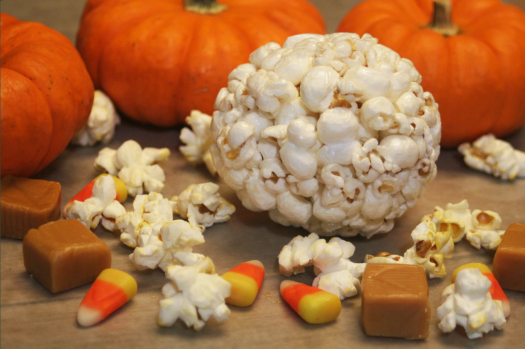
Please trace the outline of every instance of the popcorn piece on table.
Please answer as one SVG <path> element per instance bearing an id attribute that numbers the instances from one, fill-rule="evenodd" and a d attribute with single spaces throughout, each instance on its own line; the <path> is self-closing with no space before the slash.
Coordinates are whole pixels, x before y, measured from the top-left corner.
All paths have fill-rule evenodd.
<path id="1" fill-rule="evenodd" d="M 307 238 L 299 235 L 295 237 L 286 245 L 282 249 L 278 256 L 279 262 L 279 268 L 281 273 L 286 276 L 291 276 L 293 274 L 301 273 L 305 271 L 305 267 L 313 264 L 313 250 L 310 248 L 313 243 L 319 240 L 319 236 L 312 232 Z"/>
<path id="2" fill-rule="evenodd" d="M 240 264 L 222 275 L 223 278 L 231 284 L 231 295 L 226 299 L 226 303 L 237 306 L 246 307 L 253 304 L 263 282 L 265 271 L 263 264 L 257 260 L 252 260 Z"/>
<path id="3" fill-rule="evenodd" d="M 454 283 L 458 272 L 464 269 L 472 268 L 476 268 L 485 276 L 489 279 L 492 284 L 489 290 L 489 292 L 493 300 L 500 301 L 506 319 L 510 314 L 510 304 L 507 297 L 504 292 L 500 285 L 491 271 L 486 265 L 479 263 L 470 263 L 459 267 L 453 272 L 451 279 L 451 283 Z"/>
<path id="4" fill-rule="evenodd" d="M 231 287 L 228 282 L 215 273 L 215 268 L 212 261 L 207 257 L 191 266 L 182 266 L 174 265 L 169 267 L 166 271 L 166 276 L 171 282 L 163 286 L 162 291 L 165 298 L 160 301 L 160 308 L 158 320 L 159 325 L 168 327 L 174 324 L 176 320 L 180 318 L 189 327 L 193 326 L 196 331 L 201 330 L 208 319 L 212 316 L 219 322 L 226 320 L 230 312 L 225 303 L 225 298 L 229 297 Z"/>
<path id="5" fill-rule="evenodd" d="M 348 259 L 353 255 L 355 248 L 352 244 L 339 238 L 332 238 L 328 243 L 323 239 L 319 239 L 318 234 L 312 233 L 307 237 L 297 236 L 283 248 L 279 255 L 279 264 L 281 273 L 287 276 L 303 272 L 305 267 L 312 265 L 314 266 L 314 271 L 317 276 L 313 282 L 313 286 L 332 293 L 336 295 L 341 299 L 352 296 L 356 294 L 360 285 L 358 278 L 362 275 L 365 265 L 364 263 L 353 263 Z"/>
<path id="6" fill-rule="evenodd" d="M 178 196 L 173 196 L 172 201 L 174 202 L 173 209 L 174 212 L 190 222 L 194 226 L 198 226 L 204 229 L 216 223 L 224 222 L 230 219 L 231 215 L 235 212 L 235 206 L 225 199 L 220 196 L 219 191 L 219 185 L 209 182 L 208 183 L 194 184 L 190 185 Z"/>
<path id="7" fill-rule="evenodd" d="M 134 297 L 137 292 L 137 284 L 135 280 L 131 275 L 119 270 L 109 268 L 102 271 L 90 288 L 80 304 L 77 315 L 77 321 L 82 326 L 91 326 L 103 320 Z"/>
<path id="8" fill-rule="evenodd" d="M 464 156 L 465 163 L 471 168 L 491 174 L 495 177 L 505 180 L 513 180 L 516 178 L 525 178 L 525 153 L 515 149 L 507 142 L 497 139 L 492 133 L 481 137 L 471 144 L 467 143 L 461 144 L 458 149 Z"/>
<path id="9" fill-rule="evenodd" d="M 123 243 L 130 247 L 136 247 L 139 236 L 139 232 L 141 228 L 154 228 L 159 232 L 161 224 L 168 222 L 173 221 L 173 215 L 172 202 L 165 198 L 160 194 L 156 192 L 151 192 L 147 194 L 136 195 L 133 204 L 134 211 L 127 212 L 116 219 L 116 225 L 121 232 L 120 238 Z"/>
<path id="10" fill-rule="evenodd" d="M 290 280 L 283 280 L 280 285 L 280 293 L 283 298 L 297 314 L 307 322 L 311 324 L 321 324 L 333 321 L 339 316 L 341 309 L 341 302 L 339 298 L 333 294 L 315 287 L 310 286 Z"/>
<path id="11" fill-rule="evenodd" d="M 366 255 L 365 263 L 386 263 L 415 264 L 424 268 L 430 278 L 446 276 L 446 271 L 443 262 L 444 258 L 450 258 L 454 248 L 454 242 L 458 242 L 465 236 L 468 241 L 478 249 L 482 246 L 487 249 L 496 249 L 500 243 L 504 231 L 498 229 L 501 225 L 501 218 L 497 212 L 476 210 L 471 212 L 466 199 L 456 204 L 448 203 L 445 210 L 436 205 L 434 213 L 423 217 L 421 222 L 414 230 L 411 235 L 415 244 L 405 252 L 404 257 L 393 255 L 385 251 L 375 256 Z"/>
<path id="12" fill-rule="evenodd" d="M 352 263 L 349 258 L 354 254 L 355 248 L 353 244 L 334 236 L 328 243 L 323 239 L 312 246 L 314 253 L 313 264 L 316 277 L 311 285 L 332 293 L 342 299 L 356 295 L 360 286 L 359 278 L 362 276 L 366 263 Z"/>
<path id="13" fill-rule="evenodd" d="M 449 203 L 447 204 L 445 210 L 437 205 L 433 214 L 424 216 L 421 220 L 430 219 L 435 224 L 439 232 L 449 231 L 452 238 L 455 243 L 460 241 L 465 235 L 469 231 L 473 228 L 472 221 L 472 216 L 467 199 L 455 204 Z"/>
<path id="14" fill-rule="evenodd" d="M 170 222 L 158 224 L 153 227 L 146 225 L 142 227 L 139 231 L 138 245 L 129 257 L 137 269 L 142 270 L 147 268 L 152 269 L 159 267 L 165 271 L 171 265 L 180 264 L 184 264 L 189 256 L 184 256 L 181 258 L 180 253 L 192 254 L 192 262 L 202 259 L 202 255 L 192 253 L 192 250 L 195 245 L 199 245 L 205 242 L 201 229 L 194 227 L 187 222 L 182 220 L 175 220 Z"/>
<path id="15" fill-rule="evenodd" d="M 503 236 L 502 241 L 495 254 L 493 262 L 493 271 L 494 275 L 499 282 L 502 288 L 516 291 L 525 292 L 525 224 L 517 223 L 512 223 L 507 229 Z"/>
<path id="16" fill-rule="evenodd" d="M 116 200 L 117 194 L 116 183 L 112 176 L 100 176 L 94 183 L 91 196 L 83 201 L 73 201 L 69 208 L 66 204 L 65 211 L 65 218 L 72 218 L 77 219 L 88 228 L 96 228 L 101 219 L 103 224 L 107 229 L 112 230 L 116 228 L 113 223 L 117 216 L 125 214 L 125 208 Z"/>
<path id="17" fill-rule="evenodd" d="M 399 337 L 409 339 L 423 339 L 428 337 L 431 314 L 431 309 L 428 296 L 429 291 L 425 273 L 420 267 L 412 265 L 371 263 L 366 265 L 362 280 L 361 300 L 362 304 L 362 322 L 365 333 L 369 336 Z"/>
<path id="18" fill-rule="evenodd" d="M 190 116 L 186 117 L 186 123 L 192 128 L 190 129 L 185 127 L 181 129 L 180 138 L 181 142 L 186 145 L 178 148 L 184 156 L 186 160 L 195 165 L 204 162 L 208 170 L 212 175 L 216 175 L 217 171 L 213 162 L 210 150 L 213 140 L 210 128 L 212 117 L 197 110 L 192 110 Z"/>
<path id="19" fill-rule="evenodd" d="M 489 291 L 491 287 L 491 281 L 476 268 L 468 268 L 459 271 L 456 276 L 455 282 L 443 290 L 442 297 L 442 304 L 437 310 L 437 315 L 440 322 L 437 326 L 444 332 L 450 332 L 458 325 L 463 326 L 469 339 L 482 337 L 483 333 L 487 333 L 495 328 L 502 329 L 506 322 L 502 307 L 501 301 L 497 300 L 493 300 Z"/>
<path id="20" fill-rule="evenodd" d="M 431 220 L 427 219 L 418 224 L 411 234 L 415 244 L 405 252 L 404 257 L 410 264 L 414 264 L 420 266 L 428 273 L 430 278 L 438 277 L 441 278 L 445 276 L 446 272 L 444 262 L 444 258 L 449 258 L 454 250 L 454 244 L 449 231 L 440 232 L 436 231 L 436 226 Z"/>
<path id="21" fill-rule="evenodd" d="M 128 140 L 121 145 L 116 151 L 112 149 L 106 148 L 102 149 L 95 161 L 95 168 L 105 171 L 112 175 L 117 176 L 123 181 L 127 188 L 129 195 L 135 196 L 144 192 L 159 192 L 164 188 L 165 174 L 161 167 L 155 163 L 166 161 L 170 154 L 169 148 L 156 149 L 158 148 L 146 148 L 142 149 L 138 143 L 132 140 Z"/>
<path id="22" fill-rule="evenodd" d="M 109 143 L 113 138 L 115 131 L 116 125 L 120 123 L 120 119 L 110 98 L 100 90 L 95 90 L 94 97 L 93 106 L 86 125 L 74 136 L 71 142 L 82 146 L 92 146 L 98 142 L 105 144 Z"/>
<path id="23" fill-rule="evenodd" d="M 486 249 L 496 250 L 501 242 L 501 236 L 506 232 L 503 230 L 496 230 L 501 226 L 502 222 L 501 218 L 498 213 L 491 211 L 474 210 L 472 213 L 472 217 L 473 229 L 467 232 L 466 238 L 472 245 L 478 249 L 483 246 Z"/>

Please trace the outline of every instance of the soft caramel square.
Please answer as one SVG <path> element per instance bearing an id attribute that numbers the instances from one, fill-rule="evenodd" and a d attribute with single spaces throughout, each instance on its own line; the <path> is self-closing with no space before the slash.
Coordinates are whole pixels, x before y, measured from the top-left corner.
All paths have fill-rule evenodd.
<path id="1" fill-rule="evenodd" d="M 509 226 L 502 238 L 501 243 L 494 256 L 492 272 L 502 288 L 510 290 L 525 292 L 525 224 L 515 223 Z"/>
<path id="2" fill-rule="evenodd" d="M 23 254 L 25 269 L 40 283 L 51 292 L 55 293 L 71 289 L 94 281 L 103 269 L 111 268 L 111 254 L 108 246 L 99 238 L 79 221 L 75 219 L 67 219 L 47 223 L 36 229 L 31 229 L 23 240 Z"/>
<path id="3" fill-rule="evenodd" d="M 371 263 L 366 266 L 362 281 L 362 321 L 365 333 L 370 336 L 399 337 L 409 339 L 425 339 L 429 333 L 429 325 L 431 310 L 428 298 L 428 286 L 425 272 L 421 267 L 413 265 Z"/>
<path id="4" fill-rule="evenodd" d="M 31 228 L 36 228 L 45 223 L 59 219 L 60 215 L 61 197 L 61 185 L 57 182 L 24 178 L 20 178 L 8 175 L 1 179 L 1 237 L 19 239 L 23 239 L 24 237 Z"/>

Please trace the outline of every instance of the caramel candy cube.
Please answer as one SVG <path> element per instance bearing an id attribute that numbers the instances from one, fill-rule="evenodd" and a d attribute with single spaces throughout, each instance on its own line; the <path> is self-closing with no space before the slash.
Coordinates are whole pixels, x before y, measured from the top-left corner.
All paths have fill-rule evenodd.
<path id="1" fill-rule="evenodd" d="M 47 223 L 36 229 L 31 229 L 23 240 L 23 254 L 25 269 L 40 283 L 51 292 L 55 293 L 71 289 L 94 281 L 103 270 L 111 267 L 111 254 L 108 246 L 77 219 L 67 219 Z"/>
<path id="2" fill-rule="evenodd" d="M 365 333 L 370 336 L 399 337 L 409 339 L 425 339 L 429 333 L 429 323 L 431 315 L 431 310 L 428 295 L 429 291 L 426 276 L 423 268 L 415 265 L 370 263 L 366 266 L 362 280 L 362 321 Z"/>
<path id="3" fill-rule="evenodd" d="M 36 228 L 45 223 L 59 219 L 60 215 L 61 197 L 61 187 L 59 183 L 50 181 L 25 178 L 20 178 L 8 175 L 1 179 L 1 237 L 19 239 L 23 239 L 24 237 L 31 228 Z"/>
<path id="4" fill-rule="evenodd" d="M 525 224 L 515 223 L 509 226 L 502 238 L 502 240 L 494 256 L 492 272 L 498 282 L 503 289 L 525 292 Z"/>

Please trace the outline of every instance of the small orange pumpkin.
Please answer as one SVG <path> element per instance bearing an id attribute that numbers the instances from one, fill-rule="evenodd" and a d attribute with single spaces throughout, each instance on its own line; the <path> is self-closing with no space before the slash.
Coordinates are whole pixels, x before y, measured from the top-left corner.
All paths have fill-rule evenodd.
<path id="1" fill-rule="evenodd" d="M 369 33 L 379 39 L 379 43 L 391 48 L 412 61 L 422 76 L 422 87 L 433 94 L 439 106 L 442 122 L 442 147 L 453 147 L 465 141 L 472 141 L 482 135 L 490 132 L 501 138 L 517 131 L 525 122 L 525 13 L 515 6 L 506 5 L 497 0 L 460 0 L 444 1 L 420 0 L 368 0 L 359 4 L 344 17 L 337 30 L 341 32 Z"/>
<path id="2" fill-rule="evenodd" d="M 288 36 L 307 32 L 324 33 L 324 22 L 321 15 L 315 7 L 305 0 L 221 0 L 221 5 L 212 0 L 89 0 L 86 5 L 77 37 L 77 45 L 96 87 L 104 91 L 124 114 L 138 121 L 166 127 L 182 123 L 194 108 L 211 115 L 216 97 L 220 89 L 226 86 L 229 73 L 240 64 L 248 62 L 249 54 L 257 48 L 271 41 L 283 44 Z"/>
<path id="3" fill-rule="evenodd" d="M 26 177 L 39 172 L 63 151 L 73 136 L 87 122 L 94 98 L 94 87 L 81 58 L 72 43 L 62 34 L 40 23 L 20 21 L 12 16 L 2 13 L 0 21 L 1 35 L 0 49 L 1 53 L 1 176 L 9 174 Z"/>

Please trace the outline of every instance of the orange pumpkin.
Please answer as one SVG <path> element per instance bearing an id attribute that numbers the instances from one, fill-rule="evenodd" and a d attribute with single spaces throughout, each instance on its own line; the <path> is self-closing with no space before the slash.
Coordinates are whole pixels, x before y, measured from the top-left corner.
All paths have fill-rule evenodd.
<path id="1" fill-rule="evenodd" d="M 379 42 L 395 50 L 402 56 L 411 60 L 422 76 L 422 87 L 433 94 L 440 110 L 442 121 L 442 147 L 454 147 L 465 141 L 472 141 L 482 135 L 490 132 L 501 138 L 518 130 L 525 122 L 525 14 L 517 7 L 506 5 L 496 0 L 452 0 L 447 6 L 447 1 L 438 2 L 434 5 L 432 0 L 368 0 L 359 4 L 344 17 L 337 30 L 341 32 L 369 33 L 378 38 Z"/>
<path id="2" fill-rule="evenodd" d="M 20 21 L 12 16 L 2 13 L 0 21 L 1 33 L 0 49 L 1 53 L 1 176 L 9 174 L 26 177 L 39 172 L 63 151 L 73 136 L 87 122 L 93 102 L 94 94 L 93 84 L 82 60 L 74 46 L 64 35 L 40 23 Z"/>
<path id="3" fill-rule="evenodd" d="M 166 127 L 182 123 L 194 108 L 211 115 L 216 97 L 220 89 L 226 86 L 229 73 L 240 64 L 248 62 L 249 54 L 257 48 L 271 41 L 282 44 L 288 36 L 305 32 L 324 33 L 324 21 L 316 8 L 305 0 L 223 0 L 219 5 L 213 0 L 89 0 L 86 5 L 77 37 L 77 45 L 96 86 L 106 92 L 124 114 L 138 121 Z"/>

